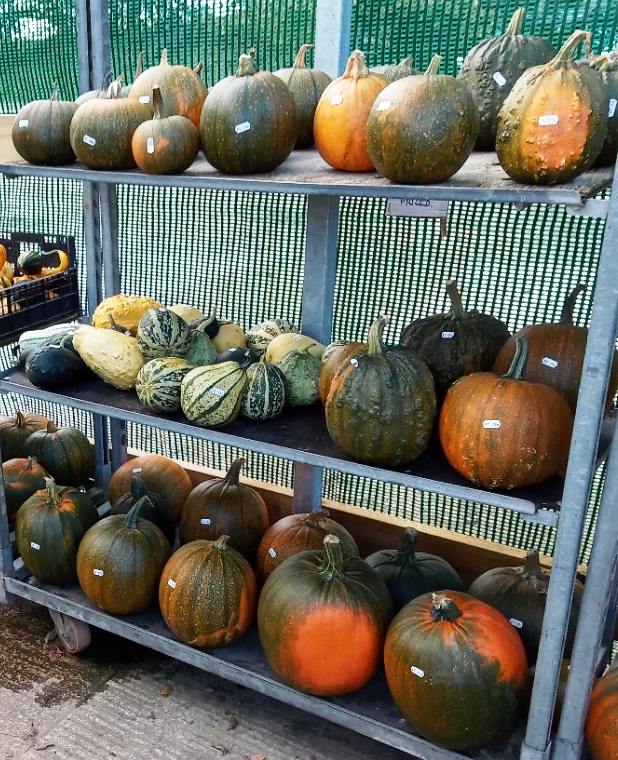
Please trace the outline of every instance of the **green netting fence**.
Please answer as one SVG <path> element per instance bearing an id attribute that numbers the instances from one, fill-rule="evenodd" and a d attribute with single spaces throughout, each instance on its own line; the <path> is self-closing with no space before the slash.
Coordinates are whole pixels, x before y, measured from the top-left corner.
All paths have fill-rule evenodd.
<path id="1" fill-rule="evenodd" d="M 364 339 L 370 322 L 382 310 L 391 316 L 389 339 L 395 339 L 408 320 L 447 309 L 446 280 L 457 279 L 467 305 L 503 318 L 513 331 L 530 322 L 558 320 L 564 296 L 580 281 L 589 285 L 576 304 L 576 323 L 588 324 L 604 227 L 603 220 L 571 216 L 564 207 L 451 202 L 445 238 L 437 221 L 388 216 L 386 200 L 345 198 L 341 200 L 333 338 Z M 121 287 L 125 293 L 151 295 L 168 304 L 182 301 L 205 309 L 216 305 L 219 314 L 248 328 L 264 319 L 282 316 L 300 325 L 307 198 L 301 195 L 118 186 L 118 204 Z M 111 65 L 131 83 L 138 54 L 143 51 L 146 67 L 157 63 L 165 47 L 172 63 L 201 64 L 208 86 L 233 71 L 239 54 L 254 48 L 261 67 L 272 70 L 290 65 L 300 44 L 314 39 L 316 4 L 305 0 L 203 0 L 199 3 L 135 0 L 109 3 Z M 359 0 L 354 4 L 350 47 L 363 49 L 370 66 L 411 56 L 421 70 L 436 52 L 443 56 L 441 72 L 455 74 L 467 50 L 484 37 L 503 32 L 516 7 L 526 6 L 524 31 L 544 36 L 558 47 L 576 27 L 591 31 L 594 52 L 612 49 L 618 41 L 618 14 L 613 0 L 517 2 L 439 2 L 435 0 Z M 52 4 L 28 0 L 0 8 L 5 71 L 0 82 L 0 110 L 10 115 L 32 99 L 48 97 L 55 81 L 64 99 L 78 96 L 76 13 L 73 0 L 59 0 Z M 334 472 L 325 473 L 324 497 L 525 549 L 533 547 L 552 554 L 555 529 L 524 521 L 517 513 Z M 80 182 L 4 177 L 0 181 L 0 230 L 75 235 L 77 243 L 84 313 L 88 313 Z M 240 451 L 130 423 L 129 445 L 224 470 Z M 294 469 L 288 461 L 245 451 L 248 476 L 291 486 Z M 11 413 L 18 404 L 39 409 L 90 432 L 91 418 L 73 410 L 9 395 L 0 397 L 0 413 Z M 602 469 L 595 480 L 580 560 L 587 561 L 603 477 Z M 11 363 L 10 348 L 1 352 L 4 367 Z"/>

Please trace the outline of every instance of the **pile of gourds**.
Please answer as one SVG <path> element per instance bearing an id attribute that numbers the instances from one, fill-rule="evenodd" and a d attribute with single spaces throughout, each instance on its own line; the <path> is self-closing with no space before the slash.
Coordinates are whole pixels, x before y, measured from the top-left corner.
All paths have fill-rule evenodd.
<path id="1" fill-rule="evenodd" d="M 58 250 L 47 251 L 33 250 L 25 251 L 19 255 L 15 265 L 9 261 L 7 251 L 4 245 L 0 244 L 0 314 L 6 314 L 21 309 L 19 296 L 13 291 L 14 298 L 7 298 L 7 290 L 20 283 L 26 283 L 30 281 L 42 279 L 67 270 L 70 265 L 69 255 L 64 251 Z M 58 263 L 54 266 L 44 266 L 46 256 L 56 257 Z M 50 287 L 46 287 L 49 298 L 56 298 L 56 294 Z M 28 295 L 24 293 L 24 299 Z"/>
<path id="2" fill-rule="evenodd" d="M 59 100 L 56 87 L 50 99 L 31 102 L 18 112 L 11 132 L 16 150 L 30 163 L 60 165 L 77 159 L 89 168 L 112 170 L 138 168 L 149 174 L 181 173 L 190 167 L 201 149 L 208 162 L 222 173 L 234 175 L 270 172 L 283 163 L 293 150 L 315 144 L 324 162 L 338 170 L 357 172 L 376 170 L 394 183 L 431 184 L 445 181 L 462 167 L 474 149 L 495 150 L 502 167 L 514 181 L 532 184 L 549 184 L 568 181 L 594 165 L 612 165 L 618 151 L 618 117 L 615 106 L 618 93 L 618 51 L 575 59 L 575 53 L 585 39 L 589 50 L 591 34 L 576 29 L 557 53 L 548 41 L 522 32 L 524 7 L 517 10 L 504 34 L 479 41 L 467 54 L 457 77 L 438 73 L 442 56 L 434 54 L 424 73 L 414 70 L 409 58 L 399 64 L 368 69 L 362 51 L 352 51 L 343 74 L 333 80 L 323 72 L 306 67 L 305 56 L 310 45 L 302 45 L 293 66 L 272 73 L 260 69 L 253 50 L 240 56 L 237 70 L 207 90 L 198 68 L 169 64 L 165 49 L 159 63 L 142 71 L 141 59 L 133 85 L 122 87 L 122 76 L 99 89 L 82 95 L 74 102 Z"/>

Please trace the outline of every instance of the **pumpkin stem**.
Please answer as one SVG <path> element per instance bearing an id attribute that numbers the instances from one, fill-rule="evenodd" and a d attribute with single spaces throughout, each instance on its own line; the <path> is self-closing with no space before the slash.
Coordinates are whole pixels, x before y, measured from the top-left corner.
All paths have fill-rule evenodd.
<path id="1" fill-rule="evenodd" d="M 241 54 L 239 58 L 239 63 L 235 75 L 237 77 L 250 76 L 256 74 L 259 70 L 252 55 L 245 54 Z"/>
<path id="2" fill-rule="evenodd" d="M 507 379 L 522 380 L 528 356 L 528 341 L 527 336 L 523 335 L 516 338 L 515 345 L 515 353 L 508 370 L 502 377 Z"/>
<path id="3" fill-rule="evenodd" d="M 398 65 L 404 67 L 412 67 L 414 63 L 414 57 L 412 56 L 407 56 L 406 58 L 402 59 Z"/>
<path id="4" fill-rule="evenodd" d="M 200 76 L 204 66 L 203 62 L 199 62 L 192 71 L 198 76 Z"/>
<path id="5" fill-rule="evenodd" d="M 46 428 L 46 432 L 49 433 L 56 433 L 57 431 L 57 427 L 54 422 L 50 420 L 47 425 Z"/>
<path id="6" fill-rule="evenodd" d="M 25 427 L 26 424 L 24 415 L 21 411 L 17 410 L 15 416 L 15 421 L 16 427 Z"/>
<path id="7" fill-rule="evenodd" d="M 137 58 L 135 70 L 134 81 L 143 73 L 143 64 L 144 52 L 140 51 Z"/>
<path id="8" fill-rule="evenodd" d="M 245 462 L 245 458 L 240 457 L 233 461 L 223 479 L 222 479 L 225 484 L 234 486 L 239 484 L 239 478 L 240 472 Z"/>
<path id="9" fill-rule="evenodd" d="M 560 318 L 559 323 L 565 325 L 573 325 L 573 311 L 576 299 L 581 292 L 587 289 L 587 284 L 583 283 L 580 283 L 572 290 L 565 300 Z"/>
<path id="10" fill-rule="evenodd" d="M 335 578 L 343 575 L 343 555 L 340 538 L 332 534 L 327 534 L 324 538 L 323 542 L 324 548 L 324 557 L 322 563 L 316 572 L 328 581 L 332 581 Z"/>
<path id="11" fill-rule="evenodd" d="M 58 101 L 59 99 L 58 83 L 54 81 L 52 88 L 52 93 L 50 99 L 52 101 Z"/>
<path id="12" fill-rule="evenodd" d="M 544 575 L 539 558 L 539 551 L 536 549 L 530 549 L 525 558 L 523 568 L 523 575 L 527 577 L 536 576 L 542 576 Z"/>
<path id="13" fill-rule="evenodd" d="M 111 99 L 120 97 L 121 89 L 121 84 L 124 74 L 122 74 L 113 81 L 112 81 L 107 90 L 106 97 Z"/>
<path id="14" fill-rule="evenodd" d="M 293 68 L 306 68 L 305 58 L 307 50 L 313 47 L 313 45 L 308 43 L 304 43 L 299 49 L 293 64 Z"/>
<path id="15" fill-rule="evenodd" d="M 212 547 L 220 551 L 227 551 L 231 548 L 228 546 L 229 536 L 224 534 L 217 539 L 212 542 Z"/>
<path id="16" fill-rule="evenodd" d="M 311 512 L 305 517 L 304 523 L 310 527 L 319 528 L 321 523 L 324 519 L 329 517 L 329 512 L 326 508 L 322 508 Z"/>
<path id="17" fill-rule="evenodd" d="M 142 476 L 138 474 L 131 476 L 130 485 L 130 493 L 135 502 L 136 501 L 143 497 L 147 495 L 148 491 L 147 486 Z"/>
<path id="18" fill-rule="evenodd" d="M 363 52 L 359 50 L 354 50 L 349 57 L 342 78 L 348 78 L 357 79 L 369 76 L 370 72 L 366 64 Z"/>
<path id="19" fill-rule="evenodd" d="M 462 299 L 455 280 L 449 280 L 446 285 L 446 290 L 451 302 L 451 308 L 452 318 L 459 319 L 466 315 L 463 305 Z"/>
<path id="20" fill-rule="evenodd" d="M 389 321 L 387 315 L 383 315 L 374 321 L 370 328 L 368 338 L 368 349 L 367 353 L 370 355 L 375 355 L 383 353 L 384 349 L 383 338 L 383 332 L 385 327 Z"/>
<path id="21" fill-rule="evenodd" d="M 554 68 L 568 67 L 572 64 L 575 52 L 580 43 L 587 38 L 589 33 L 583 30 L 575 30 L 565 42 L 556 55 L 547 65 Z"/>
<path id="22" fill-rule="evenodd" d="M 419 534 L 417 530 L 413 528 L 406 528 L 403 532 L 397 552 L 393 559 L 394 563 L 399 566 L 407 564 L 414 561 L 416 553 L 415 548 Z"/>
<path id="23" fill-rule="evenodd" d="M 168 60 L 168 52 L 166 47 L 162 51 L 160 63 L 159 65 L 164 66 L 165 66 L 169 65 Z"/>
<path id="24" fill-rule="evenodd" d="M 166 118 L 165 109 L 159 85 L 153 83 L 152 91 L 153 119 L 161 119 Z"/>
<path id="25" fill-rule="evenodd" d="M 504 34 L 507 35 L 520 35 L 522 32 L 522 27 L 526 9 L 522 7 L 517 9 L 514 13 Z"/>
<path id="26" fill-rule="evenodd" d="M 61 500 L 58 493 L 57 485 L 53 477 L 44 477 L 46 494 L 45 504 L 48 506 L 56 506 Z"/>
<path id="27" fill-rule="evenodd" d="M 138 528 L 138 519 L 143 508 L 148 505 L 152 506 L 152 502 L 148 496 L 143 496 L 137 501 L 135 503 L 128 512 L 123 522 L 124 528 Z"/>
<path id="28" fill-rule="evenodd" d="M 432 58 L 424 74 L 425 76 L 429 76 L 438 74 L 439 68 L 443 57 L 436 53 Z"/>
<path id="29" fill-rule="evenodd" d="M 432 604 L 431 619 L 433 622 L 444 621 L 453 622 L 463 614 L 451 599 L 447 597 L 442 593 L 432 593 Z"/>

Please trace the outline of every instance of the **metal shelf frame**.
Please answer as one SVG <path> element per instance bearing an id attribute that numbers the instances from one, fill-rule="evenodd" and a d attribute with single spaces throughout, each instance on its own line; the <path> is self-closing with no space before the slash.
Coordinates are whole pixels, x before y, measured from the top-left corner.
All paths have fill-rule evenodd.
<path id="1" fill-rule="evenodd" d="M 0 164 L 4 176 L 50 176 L 78 179 L 84 182 L 84 203 L 97 210 L 86 215 L 87 264 L 98 276 L 87 292 L 90 304 L 118 288 L 117 223 L 115 216 L 115 185 L 133 184 L 302 194 L 308 196 L 305 268 L 313 275 L 305 280 L 302 305 L 303 327 L 323 343 L 330 339 L 333 313 L 332 297 L 337 255 L 338 198 L 343 197 L 427 198 L 483 202 L 565 204 L 582 210 L 590 197 L 603 188 L 617 184 L 614 170 L 591 171 L 571 184 L 549 187 L 520 186 L 507 179 L 492 155 L 473 154 L 459 173 L 448 182 L 427 187 L 396 186 L 373 174 L 343 176 L 322 164 L 312 151 L 291 158 L 269 175 L 229 178 L 218 173 L 201 158 L 185 174 L 175 177 L 148 177 L 139 172 L 95 172 L 76 165 L 58 168 L 33 167 L 19 162 Z M 602 426 L 602 414 L 618 324 L 618 291 L 613 284 L 618 265 L 618 201 L 614 193 L 610 199 L 570 455 L 559 512 L 555 514 L 557 539 L 538 660 L 528 720 L 518 750 L 520 760 L 548 760 L 553 754 L 551 729 L 573 585 Z M 90 608 L 87 604 L 19 580 L 15 574 L 3 487 L 0 481 L 0 601 L 8 604 L 13 596 L 25 596 L 41 604 L 135 640 L 200 667 L 363 733 L 425 760 L 464 760 L 464 756 L 434 746 L 408 733 L 404 741 L 394 730 L 378 727 L 356 712 L 294 692 L 239 665 L 221 664 L 222 660 Z M 585 596 L 586 612 L 573 655 L 573 674 L 578 680 L 569 679 L 565 712 L 556 745 L 555 760 L 578 760 L 582 750 L 581 731 L 587 688 L 599 663 L 582 653 L 593 637 L 597 643 L 608 616 L 607 605 L 599 604 L 598 594 L 615 590 L 615 580 L 609 580 L 597 556 L 605 558 L 615 550 L 615 528 L 598 537 Z M 77 7 L 81 88 L 97 87 L 109 65 L 106 0 L 78 0 Z M 317 0 L 316 61 L 333 74 L 340 73 L 347 54 L 352 0 Z M 308 498 L 316 507 L 321 495 L 321 468 L 334 463 L 290 452 L 281 441 L 280 455 L 295 460 L 305 510 Z M 101 423 L 94 427 L 103 435 L 106 416 L 118 421 L 111 426 L 115 457 L 123 458 L 126 442 L 120 417 L 104 407 L 73 400 L 75 406 L 90 410 Z M 615 455 L 612 450 L 607 498 L 603 495 L 598 524 L 604 528 L 613 514 L 608 502 L 615 500 Z M 211 439 L 227 443 L 226 434 L 209 432 Z M 381 472 L 367 467 L 369 476 L 385 477 Z M 343 470 L 356 473 L 355 465 L 346 462 Z M 149 420 L 149 425 L 166 427 L 160 420 Z M 417 487 L 432 487 L 418 480 Z"/>

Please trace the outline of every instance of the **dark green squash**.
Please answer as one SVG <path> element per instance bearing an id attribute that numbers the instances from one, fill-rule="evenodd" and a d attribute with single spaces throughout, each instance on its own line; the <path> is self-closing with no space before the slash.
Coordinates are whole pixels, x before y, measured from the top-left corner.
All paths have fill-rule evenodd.
<path id="1" fill-rule="evenodd" d="M 503 614 L 516 629 L 520 636 L 525 647 L 529 664 L 536 664 L 551 572 L 541 567 L 538 550 L 533 549 L 527 552 L 523 565 L 514 567 L 498 567 L 487 571 L 473 581 L 469 588 L 468 593 L 490 605 Z M 576 580 L 573 587 L 573 594 L 564 652 L 564 657 L 569 658 L 572 650 L 581 606 L 584 588 L 580 581 Z"/>
<path id="2" fill-rule="evenodd" d="M 404 606 L 393 620 L 387 633 L 384 650 L 384 662 L 388 686 L 396 706 L 425 739 L 441 747 L 461 752 L 466 752 L 496 744 L 508 738 L 516 728 L 524 709 L 528 695 L 528 665 L 524 648 L 519 635 L 503 615 L 485 603 L 465 593 L 451 591 L 443 593 L 428 592 Z"/>
<path id="3" fill-rule="evenodd" d="M 49 478 L 49 473 L 32 457 L 8 459 L 2 463 L 2 474 L 8 517 L 14 519 L 20 506 L 33 494 L 37 491 L 45 488 L 47 478 Z"/>
<path id="4" fill-rule="evenodd" d="M 111 505 L 110 515 L 127 514 L 130 510 L 140 499 L 145 498 L 140 511 L 140 517 L 151 521 L 161 529 L 172 547 L 175 543 L 176 531 L 175 521 L 172 513 L 164 498 L 155 492 L 148 490 L 146 483 L 139 473 L 131 477 L 130 491 L 124 494 Z"/>
<path id="5" fill-rule="evenodd" d="M 435 55 L 425 73 L 404 78 L 391 83 L 378 94 L 370 110 L 366 128 L 368 152 L 377 170 L 390 181 L 407 184 L 430 184 L 442 182 L 457 172 L 463 165 L 472 151 L 479 130 L 479 119 L 474 98 L 465 84 L 451 76 L 437 74 L 442 57 Z"/>
<path id="6" fill-rule="evenodd" d="M 46 416 L 32 412 L 23 412 L 17 409 L 14 417 L 0 417 L 0 450 L 3 461 L 27 456 L 25 446 L 26 441 L 33 432 L 46 429 L 50 421 Z"/>
<path id="7" fill-rule="evenodd" d="M 609 104 L 607 124 L 607 130 L 601 151 L 594 162 L 593 166 L 608 166 L 615 163 L 618 151 L 618 47 L 610 52 L 596 56 L 590 55 L 575 62 L 579 65 L 591 67 L 597 69 L 600 73 L 609 97 Z"/>
<path id="8" fill-rule="evenodd" d="M 50 390 L 69 387 L 73 383 L 94 378 L 93 374 L 73 347 L 72 342 L 72 334 L 68 334 L 58 337 L 54 336 L 40 345 L 29 354 L 25 364 L 25 373 L 32 384 L 43 389 Z"/>
<path id="9" fill-rule="evenodd" d="M 506 173 L 516 182 L 545 185 L 566 182 L 578 176 L 591 166 L 601 152 L 607 130 L 609 96 L 600 72 L 591 67 L 575 65 L 574 54 L 580 43 L 589 36 L 584 30 L 576 30 L 550 62 L 528 69 L 517 81 L 499 111 L 496 148 L 499 161 Z"/>
<path id="10" fill-rule="evenodd" d="M 293 97 L 284 82 L 270 72 L 259 70 L 251 55 L 241 55 L 236 75 L 221 80 L 209 92 L 202 109 L 200 124 L 201 145 L 206 158 L 216 169 L 228 175 L 251 174 L 272 171 L 288 157 L 294 146 L 297 134 L 297 122 Z"/>
<path id="11" fill-rule="evenodd" d="M 524 34 L 522 31 L 525 8 L 521 7 L 515 11 L 504 34 L 487 38 L 478 43 L 467 53 L 456 78 L 468 86 L 477 103 L 480 120 L 480 126 L 475 148 L 481 150 L 495 150 L 499 111 L 506 97 L 519 77 L 529 68 L 546 63 L 556 54 L 552 45 L 542 37 Z"/>
<path id="12" fill-rule="evenodd" d="M 500 350 L 511 334 L 506 325 L 496 317 L 473 310 L 465 311 L 456 282 L 452 280 L 445 285 L 451 304 L 451 311 L 417 319 L 403 328 L 400 339 L 401 343 L 417 352 L 427 364 L 434 378 L 438 399 L 442 399 L 452 383 L 461 376 L 474 372 L 491 370 Z"/>
<path id="13" fill-rule="evenodd" d="M 307 50 L 314 46 L 303 43 L 298 52 L 292 67 L 278 70 L 272 73 L 283 81 L 293 95 L 297 119 L 297 137 L 294 148 L 303 148 L 314 144 L 313 129 L 313 120 L 318 101 L 323 91 L 332 80 L 330 76 L 324 72 L 317 69 L 307 68 L 305 60 Z"/>
<path id="14" fill-rule="evenodd" d="M 58 487 L 52 478 L 47 477 L 45 488 L 37 491 L 24 502 L 17 513 L 15 525 L 15 535 L 18 550 L 26 566 L 34 576 L 45 583 L 60 584 L 68 583 L 77 579 L 76 565 L 78 548 L 86 531 L 96 524 L 99 518 L 95 505 L 86 493 L 77 489 L 68 487 Z"/>
<path id="15" fill-rule="evenodd" d="M 394 64 L 387 64 L 375 66 L 370 68 L 371 72 L 382 76 L 387 79 L 389 83 L 405 77 L 422 73 L 413 66 L 414 59 L 411 55 Z"/>
<path id="16" fill-rule="evenodd" d="M 48 100 L 35 100 L 22 107 L 15 117 L 12 128 L 12 142 L 18 153 L 29 163 L 37 165 L 56 166 L 75 162 L 75 154 L 71 145 L 69 136 L 71 121 L 77 107 L 73 101 L 63 101 L 59 99 L 58 86 L 54 84 L 51 96 Z"/>
<path id="17" fill-rule="evenodd" d="M 134 504 L 127 515 L 109 515 L 101 520 L 86 532 L 80 544 L 77 555 L 77 574 L 80 587 L 93 604 L 107 612 L 120 615 L 141 613 L 154 605 L 157 599 L 159 580 L 163 569 L 171 554 L 171 547 L 163 532 L 151 521 L 140 517 L 140 512 L 146 501 L 146 496 Z"/>
<path id="18" fill-rule="evenodd" d="M 42 251 L 32 249 L 20 253 L 17 260 L 17 270 L 23 275 L 37 275 L 41 273 L 44 265 L 44 256 Z"/>
<path id="19" fill-rule="evenodd" d="M 147 309 L 139 321 L 136 336 L 137 344 L 143 356 L 147 359 L 170 357 L 184 358 L 188 351 L 191 343 L 191 331 L 187 322 L 173 311 L 165 307 Z"/>
<path id="20" fill-rule="evenodd" d="M 260 361 L 260 354 L 256 351 L 247 347 L 236 346 L 225 350 L 221 354 L 217 354 L 216 363 L 221 363 L 229 361 L 233 361 L 239 364 L 242 369 L 248 370 L 250 366 Z"/>
<path id="21" fill-rule="evenodd" d="M 433 378 L 425 362 L 414 352 L 405 346 L 385 347 L 382 338 L 387 318 L 381 317 L 371 325 L 367 344 L 345 358 L 332 379 L 325 407 L 326 422 L 329 434 L 341 448 L 355 459 L 368 464 L 393 467 L 416 459 L 427 447 L 435 416 L 437 404 Z"/>
<path id="22" fill-rule="evenodd" d="M 398 549 L 386 549 L 375 552 L 366 558 L 367 563 L 377 572 L 384 581 L 391 594 L 396 612 L 400 610 L 404 605 L 426 592 L 450 590 L 465 591 L 464 585 L 459 575 L 447 561 L 436 555 L 416 551 L 416 544 L 419 534 L 415 528 L 406 528 L 403 533 Z"/>
<path id="23" fill-rule="evenodd" d="M 260 361 L 251 364 L 247 369 L 247 386 L 241 404 L 240 414 L 248 419 L 257 420 L 271 419 L 282 413 L 287 401 L 287 389 L 285 376 L 278 366 L 267 363 L 263 354 Z"/>
<path id="24" fill-rule="evenodd" d="M 201 647 L 218 647 L 230 644 L 244 636 L 254 621 L 257 604 L 257 584 L 254 571 L 242 554 L 228 545 L 228 537 L 224 535 L 214 541 L 196 540 L 182 546 L 171 556 L 163 570 L 159 585 L 159 605 L 163 619 L 168 627 L 183 641 L 192 646 Z"/>
<path id="25" fill-rule="evenodd" d="M 27 455 L 36 458 L 40 463 L 54 478 L 60 485 L 84 486 L 93 475 L 94 463 L 94 448 L 85 434 L 77 428 L 68 425 L 57 427 L 54 422 L 49 421 L 45 430 L 37 430 L 29 436 L 25 444 L 25 451 Z"/>

